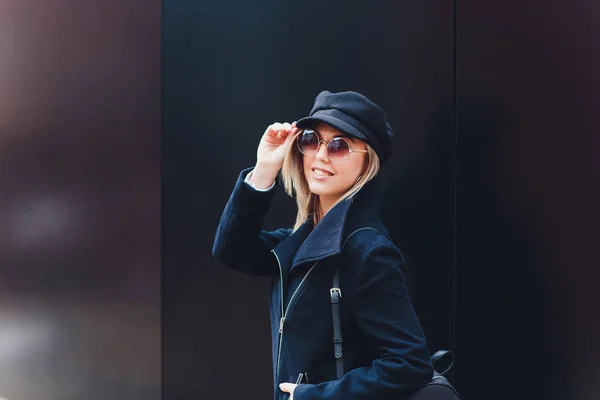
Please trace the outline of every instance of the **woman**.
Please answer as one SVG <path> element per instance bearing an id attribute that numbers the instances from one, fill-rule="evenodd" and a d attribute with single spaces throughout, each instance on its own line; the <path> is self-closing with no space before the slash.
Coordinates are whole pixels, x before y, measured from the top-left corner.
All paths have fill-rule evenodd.
<path id="1" fill-rule="evenodd" d="M 274 399 L 312 400 L 339 399 L 405 399 L 432 379 L 433 371 L 423 332 L 408 295 L 403 270 L 404 258 L 389 236 L 379 216 L 379 203 L 382 192 L 378 170 L 391 156 L 393 133 L 381 108 L 364 96 L 355 92 L 332 93 L 325 90 L 319 94 L 309 115 L 295 123 L 275 123 L 267 128 L 259 144 L 256 166 L 242 171 L 223 213 L 216 234 L 213 250 L 214 257 L 226 266 L 244 273 L 272 278 L 270 305 L 271 316 L 274 388 Z M 262 222 L 270 204 L 280 170 L 285 191 L 295 198 L 299 208 L 293 229 L 261 230 Z M 331 298 L 339 299 L 340 320 L 343 344 L 334 348 Z M 340 290 L 331 290 L 335 266 L 339 268 Z M 343 345 L 343 358 L 338 357 Z"/>

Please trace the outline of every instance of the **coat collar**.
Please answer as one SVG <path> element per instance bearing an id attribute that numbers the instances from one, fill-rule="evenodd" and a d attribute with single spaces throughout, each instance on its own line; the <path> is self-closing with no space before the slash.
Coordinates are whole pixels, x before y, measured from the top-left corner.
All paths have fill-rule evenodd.
<path id="1" fill-rule="evenodd" d="M 379 174 L 370 181 L 352 198 L 344 200 L 333 207 L 313 230 L 312 216 L 292 234 L 274 248 L 284 265 L 291 265 L 290 270 L 303 263 L 314 262 L 340 253 L 345 237 L 354 230 L 366 226 L 378 226 L 380 230 L 384 228 L 379 219 L 380 202 L 383 194 L 383 185 L 382 178 Z"/>

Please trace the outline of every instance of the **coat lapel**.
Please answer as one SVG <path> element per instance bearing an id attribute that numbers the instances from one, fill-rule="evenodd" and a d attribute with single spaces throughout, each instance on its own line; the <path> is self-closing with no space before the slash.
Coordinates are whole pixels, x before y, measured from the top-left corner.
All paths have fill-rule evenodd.
<path id="1" fill-rule="evenodd" d="M 310 233 L 301 245 L 296 254 L 293 260 L 291 270 L 301 264 L 320 260 L 340 253 L 345 222 L 352 200 L 347 199 L 333 207 Z"/>
<path id="2" fill-rule="evenodd" d="M 280 242 L 274 249 L 275 253 L 276 253 L 282 268 L 283 277 L 285 280 L 293 262 L 294 256 L 312 230 L 312 221 L 309 219 L 288 237 Z"/>
<path id="3" fill-rule="evenodd" d="M 352 198 L 343 200 L 330 210 L 313 230 L 312 225 L 312 216 L 290 236 L 278 244 L 274 249 L 280 260 L 285 275 L 304 263 L 318 261 L 339 254 L 342 246 L 346 228 L 354 230 L 359 227 L 372 225 L 375 220 L 379 220 L 378 215 L 382 191 L 381 177 L 377 176 Z"/>

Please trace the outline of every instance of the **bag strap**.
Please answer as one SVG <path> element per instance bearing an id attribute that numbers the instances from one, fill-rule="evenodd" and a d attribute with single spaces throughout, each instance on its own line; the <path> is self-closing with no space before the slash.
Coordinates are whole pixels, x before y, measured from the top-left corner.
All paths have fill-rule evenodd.
<path id="1" fill-rule="evenodd" d="M 342 296 L 340 285 L 340 268 L 339 263 L 334 267 L 333 280 L 333 284 L 330 293 L 332 310 L 333 330 L 333 335 L 334 355 L 336 359 L 336 372 L 338 380 L 342 378 L 344 374 L 343 357 L 343 345 L 340 314 L 339 307 L 339 302 Z M 375 229 L 370 227 L 364 227 L 356 230 L 349 235 L 343 243 L 342 248 L 344 247 L 349 238 L 360 230 L 369 229 L 379 232 Z"/>
<path id="2" fill-rule="evenodd" d="M 336 360 L 336 368 L 337 378 L 341 379 L 344 373 L 343 363 L 342 342 L 343 344 L 340 318 L 339 305 L 339 301 L 342 295 L 341 293 L 339 276 L 340 274 L 339 265 L 336 265 L 334 270 L 333 279 L 333 286 L 330 290 L 333 322 L 333 335 L 334 353 Z"/>
<path id="3" fill-rule="evenodd" d="M 341 323 L 339 307 L 339 302 L 342 296 L 340 285 L 340 268 L 339 263 L 334 267 L 333 280 L 333 284 L 330 293 L 332 310 L 333 330 L 334 355 L 336 359 L 336 372 L 338 380 L 342 378 L 344 373 L 343 360 L 343 344 L 341 328 Z M 453 355 L 450 351 L 444 350 L 439 350 L 431 356 L 431 362 L 434 364 L 443 357 L 448 354 L 453 358 L 449 366 L 442 372 L 438 374 L 444 377 L 453 365 L 454 361 Z M 367 229 L 371 229 L 380 232 L 373 228 L 367 227 L 356 229 L 347 237 L 342 247 L 343 248 L 350 237 L 360 230 Z"/>
<path id="4" fill-rule="evenodd" d="M 434 364 L 439 360 L 446 355 L 450 355 L 452 361 L 451 361 L 449 366 L 443 371 L 439 373 L 440 375 L 445 376 L 452 367 L 454 363 L 454 358 L 452 352 L 445 350 L 438 350 L 431 356 L 431 360 L 432 364 Z"/>

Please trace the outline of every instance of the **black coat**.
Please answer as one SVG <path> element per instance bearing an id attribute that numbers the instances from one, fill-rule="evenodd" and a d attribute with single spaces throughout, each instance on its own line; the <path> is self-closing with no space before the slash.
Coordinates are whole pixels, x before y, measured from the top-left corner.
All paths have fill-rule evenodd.
<path id="1" fill-rule="evenodd" d="M 313 400 L 404 399 L 431 380 L 433 372 L 425 337 L 408 295 L 403 269 L 404 257 L 388 236 L 387 230 L 379 218 L 379 207 L 382 191 L 380 177 L 373 179 L 352 199 L 347 199 L 333 207 L 313 229 L 311 218 L 294 232 L 290 229 L 262 230 L 263 219 L 269 208 L 274 189 L 265 192 L 257 191 L 243 181 L 250 169 L 241 172 L 220 220 L 213 248 L 213 256 L 227 267 L 245 273 L 272 278 L 270 301 L 274 387 L 274 399 L 282 399 L 284 395 L 277 386 L 283 382 L 295 383 L 298 373 L 306 373 L 308 380 L 295 389 L 294 400 Z M 332 312 L 330 302 L 333 267 L 340 262 L 340 283 L 342 294 L 340 302 L 345 376 L 337 381 L 333 344 Z"/>

